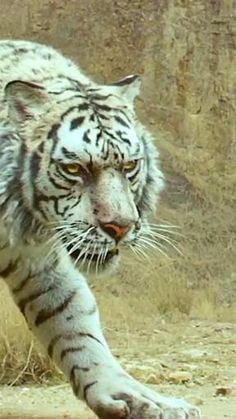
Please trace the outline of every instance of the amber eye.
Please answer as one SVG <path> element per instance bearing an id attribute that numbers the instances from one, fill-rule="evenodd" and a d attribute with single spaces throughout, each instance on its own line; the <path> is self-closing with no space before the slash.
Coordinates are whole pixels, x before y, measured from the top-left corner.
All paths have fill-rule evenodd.
<path id="1" fill-rule="evenodd" d="M 62 167 L 65 172 L 71 175 L 76 175 L 78 176 L 83 174 L 85 170 L 80 164 L 76 163 L 69 163 L 67 164 L 62 164 Z"/>
<path id="2" fill-rule="evenodd" d="M 123 164 L 123 168 L 124 172 L 128 173 L 133 171 L 136 168 L 137 164 L 137 160 L 131 160 L 133 161 L 129 161 Z"/>

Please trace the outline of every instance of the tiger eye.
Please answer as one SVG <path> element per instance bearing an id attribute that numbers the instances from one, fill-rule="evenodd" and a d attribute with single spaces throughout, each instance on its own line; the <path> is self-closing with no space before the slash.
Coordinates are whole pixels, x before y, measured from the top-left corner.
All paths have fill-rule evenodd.
<path id="1" fill-rule="evenodd" d="M 136 168 L 137 164 L 137 160 L 132 160 L 134 161 L 129 161 L 123 164 L 123 170 L 126 172 L 130 172 L 134 170 Z"/>
<path id="2" fill-rule="evenodd" d="M 83 173 L 84 172 L 84 168 L 79 164 L 75 163 L 69 163 L 68 164 L 64 164 L 62 165 L 64 172 L 65 170 L 68 174 L 75 175 L 79 175 Z"/>

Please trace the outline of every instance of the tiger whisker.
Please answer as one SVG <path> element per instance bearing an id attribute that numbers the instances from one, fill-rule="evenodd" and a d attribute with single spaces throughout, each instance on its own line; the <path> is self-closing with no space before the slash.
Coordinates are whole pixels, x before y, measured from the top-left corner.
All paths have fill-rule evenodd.
<path id="1" fill-rule="evenodd" d="M 164 244 L 157 241 L 155 241 L 147 237 L 142 236 L 142 237 L 139 238 L 139 243 L 143 243 L 141 244 L 144 245 L 148 248 L 148 247 L 155 248 L 158 246 L 161 246 L 159 247 L 164 248 Z"/>
<path id="2" fill-rule="evenodd" d="M 144 232 L 143 236 L 146 237 L 151 237 L 153 240 L 160 239 L 169 243 L 169 244 L 176 243 L 178 242 L 176 240 L 165 235 L 164 234 L 155 232 L 156 233 L 151 232 L 147 232 L 146 235 Z"/>
<path id="3" fill-rule="evenodd" d="M 167 229 L 161 228 L 155 228 L 151 227 L 148 229 L 147 227 L 147 231 L 149 231 L 155 233 L 163 232 L 169 234 L 173 236 L 173 235 L 181 237 L 184 237 L 184 234 L 183 234 L 178 231 L 172 231 Z"/>
<path id="4" fill-rule="evenodd" d="M 95 270 L 97 276 L 98 273 L 98 271 L 101 255 L 102 257 L 103 252 L 103 248 L 101 249 L 100 250 L 97 258 Z"/>
<path id="5" fill-rule="evenodd" d="M 87 253 L 91 244 L 91 240 L 90 240 L 85 248 L 86 249 L 82 249 L 75 261 L 74 264 L 75 267 L 79 262 L 79 261 L 82 257 L 83 256 L 84 256 L 82 262 L 81 264 L 80 262 L 80 267 L 84 263 L 87 257 Z"/>
<path id="6" fill-rule="evenodd" d="M 56 235 L 47 242 L 48 245 L 53 241 L 51 248 L 47 256 L 47 259 L 49 259 L 52 253 L 53 253 L 57 250 L 62 249 L 64 247 L 63 243 L 63 239 L 66 239 L 65 232 L 64 233 L 60 235 Z"/>
<path id="7" fill-rule="evenodd" d="M 172 248 L 176 250 L 176 252 L 180 254 L 180 255 L 184 255 L 183 254 L 179 248 L 174 244 L 176 243 L 173 239 L 171 240 L 167 237 L 161 234 L 155 234 L 155 236 L 151 235 L 151 237 L 148 236 L 150 235 L 144 235 L 143 237 L 151 243 L 160 245 L 161 244 L 160 241 L 156 240 L 155 241 L 155 237 L 159 238 L 162 241 L 166 243 L 172 247 Z"/>
<path id="8" fill-rule="evenodd" d="M 128 248 L 131 249 L 131 250 L 134 254 L 136 258 L 137 257 L 139 260 L 139 256 L 134 245 L 132 244 L 128 244 Z"/>
<path id="9" fill-rule="evenodd" d="M 52 254 L 54 254 L 54 259 L 56 259 L 56 255 L 58 251 L 59 250 L 63 248 L 67 251 L 67 247 L 75 242 L 76 242 L 75 246 L 68 252 L 69 255 L 74 251 L 80 246 L 81 246 L 84 241 L 89 233 L 93 230 L 94 226 L 90 226 L 87 230 L 80 233 L 79 236 L 79 240 L 78 237 L 78 232 L 75 228 L 70 234 L 75 235 L 75 233 L 77 237 L 73 237 L 70 242 L 67 241 L 68 237 L 67 236 L 68 232 L 68 228 L 65 232 L 63 228 L 47 241 L 48 246 L 52 241 L 54 242 L 46 259 L 46 260 L 50 260 Z"/>
<path id="10" fill-rule="evenodd" d="M 164 246 L 159 242 L 153 242 L 153 243 L 148 240 L 147 239 L 142 237 L 143 238 L 139 238 L 139 240 L 142 244 L 143 243 L 152 249 L 156 249 L 157 250 L 163 255 L 169 259 L 170 259 L 169 255 L 163 250 Z"/>
<path id="11" fill-rule="evenodd" d="M 70 254 L 77 250 L 86 239 L 89 233 L 91 232 L 92 228 L 92 227 L 90 228 L 86 231 L 81 234 L 80 233 L 79 240 L 77 238 L 77 237 L 72 241 L 74 242 L 76 240 L 78 240 L 74 246 L 70 250 L 68 253 Z M 66 245 L 67 247 L 72 243 L 70 243 Z"/>
<path id="12" fill-rule="evenodd" d="M 143 224 L 143 228 L 149 230 L 149 229 L 153 231 L 163 231 L 167 232 L 171 234 L 183 234 L 179 232 L 182 228 L 182 227 L 175 225 L 168 225 L 164 224 L 150 223 L 148 222 Z"/>
<path id="13" fill-rule="evenodd" d="M 152 223 L 148 222 L 148 225 L 156 227 L 160 227 L 163 228 L 161 227 L 171 228 L 175 228 L 179 229 L 182 228 L 178 225 L 172 224 L 154 223 Z"/>
<path id="14" fill-rule="evenodd" d="M 134 246 L 136 251 L 140 254 L 146 259 L 150 261 L 150 260 L 149 256 L 145 253 L 144 249 L 145 247 L 140 244 L 142 243 L 135 243 L 135 245 Z"/>
<path id="15" fill-rule="evenodd" d="M 50 238 L 46 244 L 47 246 L 50 245 L 51 241 L 53 241 L 53 242 L 49 251 L 46 257 L 45 256 L 45 261 L 48 262 L 50 260 L 52 264 L 53 261 L 50 259 L 52 255 L 53 254 L 55 253 L 54 260 L 56 257 L 57 251 L 63 248 L 62 242 L 61 240 L 66 237 L 65 236 L 61 238 L 57 237 L 57 235 L 55 235 L 51 238 Z"/>
<path id="16" fill-rule="evenodd" d="M 148 257 L 147 255 L 144 251 L 139 248 L 135 247 L 135 250 L 137 255 L 139 259 L 144 259 L 150 261 L 149 255 Z"/>
<path id="17" fill-rule="evenodd" d="M 72 239 L 67 243 L 63 243 L 66 248 L 67 248 L 72 245 L 72 244 L 76 242 L 76 243 L 68 252 L 69 255 L 73 252 L 74 248 L 74 247 L 78 245 L 78 241 L 77 237 L 75 237 Z M 83 240 L 81 239 L 80 238 L 79 243 Z"/>
<path id="18" fill-rule="evenodd" d="M 69 250 L 67 250 L 69 257 L 73 252 L 77 251 L 84 242 L 86 240 L 86 236 L 82 238 L 79 241 L 76 239 L 73 240 L 73 243 L 68 244 L 67 247 L 71 244 L 73 244 L 75 241 L 75 245 Z"/>
<path id="19" fill-rule="evenodd" d="M 105 246 L 107 247 L 105 247 L 103 255 L 101 260 L 101 264 L 103 264 L 107 255 L 108 251 L 108 245 Z"/>
<path id="20" fill-rule="evenodd" d="M 89 260 L 87 269 L 87 273 L 89 273 L 90 269 L 90 268 L 92 261 L 93 258 L 97 247 L 97 243 L 96 242 L 92 252 L 91 256 Z"/>
<path id="21" fill-rule="evenodd" d="M 74 267 L 75 266 L 79 263 L 79 261 L 83 256 L 83 260 L 80 262 L 80 266 L 82 266 L 84 263 L 86 259 L 87 255 L 87 253 L 91 244 L 91 240 L 90 240 L 85 248 L 80 250 L 79 254 L 76 259 L 74 263 Z M 69 254 L 73 253 L 74 252 L 79 248 L 86 238 L 88 236 L 85 236 L 82 241 L 76 244 L 71 250 Z"/>

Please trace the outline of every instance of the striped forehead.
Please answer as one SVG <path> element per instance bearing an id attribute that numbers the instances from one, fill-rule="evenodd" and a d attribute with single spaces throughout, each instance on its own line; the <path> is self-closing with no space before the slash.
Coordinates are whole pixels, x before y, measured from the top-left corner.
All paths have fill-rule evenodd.
<path id="1" fill-rule="evenodd" d="M 142 145 L 132 125 L 123 125 L 118 118 L 109 118 L 106 123 L 101 125 L 95 116 L 91 119 L 84 115 L 82 116 L 76 116 L 72 119 L 68 119 L 62 122 L 57 132 L 57 143 L 54 152 L 54 158 L 60 160 L 65 160 L 66 157 L 71 160 L 77 160 L 89 161 L 91 157 L 104 160 L 113 159 L 127 160 L 142 157 Z"/>

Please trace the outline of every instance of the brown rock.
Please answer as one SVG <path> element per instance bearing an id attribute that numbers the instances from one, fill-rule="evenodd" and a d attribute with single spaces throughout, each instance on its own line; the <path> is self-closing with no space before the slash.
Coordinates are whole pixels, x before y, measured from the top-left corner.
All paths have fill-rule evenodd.
<path id="1" fill-rule="evenodd" d="M 177 371 L 169 373 L 168 378 L 167 378 L 169 382 L 171 382 L 175 384 L 180 384 L 192 381 L 192 374 L 189 372 L 180 371 Z"/>
<path id="2" fill-rule="evenodd" d="M 215 395 L 216 396 L 229 396 L 232 392 L 232 388 L 230 387 L 225 387 L 224 386 L 216 388 Z"/>

